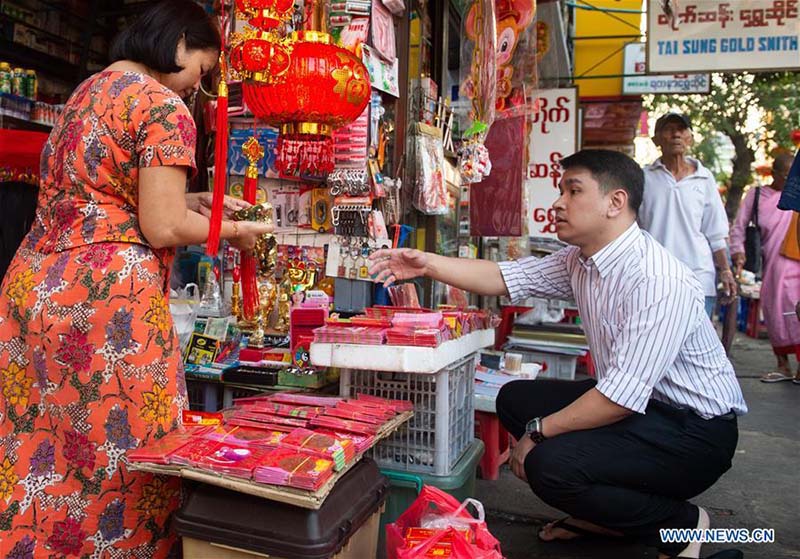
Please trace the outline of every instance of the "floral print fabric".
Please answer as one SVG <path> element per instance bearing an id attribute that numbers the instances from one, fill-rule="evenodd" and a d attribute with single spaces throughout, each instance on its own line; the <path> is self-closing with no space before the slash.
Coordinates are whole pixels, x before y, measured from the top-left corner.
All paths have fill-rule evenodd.
<path id="1" fill-rule="evenodd" d="M 125 453 L 176 428 L 186 401 L 186 390 L 169 308 L 167 286 L 173 251 L 151 249 L 139 229 L 137 214 L 138 169 L 147 166 L 170 165 L 194 167 L 195 127 L 187 108 L 177 96 L 150 78 L 136 73 L 102 72 L 82 83 L 68 102 L 42 153 L 40 200 L 35 223 L 10 266 L 0 292 L 0 559 L 27 559 L 35 557 L 164 557 L 174 542 L 168 524 L 179 499 L 180 481 L 127 470 Z"/>

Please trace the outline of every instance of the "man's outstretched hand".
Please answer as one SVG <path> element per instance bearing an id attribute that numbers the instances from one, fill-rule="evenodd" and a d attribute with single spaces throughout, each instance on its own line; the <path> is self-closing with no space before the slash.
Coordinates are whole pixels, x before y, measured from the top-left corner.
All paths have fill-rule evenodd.
<path id="1" fill-rule="evenodd" d="M 428 268 L 429 258 L 426 253 L 415 249 L 401 248 L 399 249 L 381 249 L 370 255 L 371 265 L 368 273 L 375 276 L 374 282 L 383 282 L 384 286 L 388 286 L 396 281 L 411 279 L 425 275 Z"/>

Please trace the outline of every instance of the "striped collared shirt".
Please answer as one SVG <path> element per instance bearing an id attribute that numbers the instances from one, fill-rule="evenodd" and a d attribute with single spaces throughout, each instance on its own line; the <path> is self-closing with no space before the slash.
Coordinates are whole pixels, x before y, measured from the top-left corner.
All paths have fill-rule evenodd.
<path id="1" fill-rule="evenodd" d="M 533 257 L 500 263 L 500 268 L 511 298 L 537 297 L 574 299 L 578 306 L 596 367 L 597 389 L 612 401 L 635 412 L 644 413 L 651 398 L 679 408 L 689 408 L 704 418 L 712 418 L 733 411 L 740 416 L 748 410 L 732 366 L 704 309 L 703 289 L 692 272 L 634 223 L 619 237 L 588 259 L 581 257 L 578 247 L 569 247 L 541 259 Z"/>

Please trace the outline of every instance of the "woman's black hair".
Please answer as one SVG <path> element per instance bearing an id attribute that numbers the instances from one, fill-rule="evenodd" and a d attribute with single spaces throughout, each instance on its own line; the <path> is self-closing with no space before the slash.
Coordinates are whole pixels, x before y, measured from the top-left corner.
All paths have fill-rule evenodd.
<path id="1" fill-rule="evenodd" d="M 180 39 L 184 38 L 187 51 L 213 49 L 220 49 L 220 37 L 219 30 L 213 18 L 207 14 L 203 8 L 192 0 L 163 0 L 147 10 L 130 26 L 121 32 L 115 39 L 110 51 L 110 61 L 128 60 L 142 64 L 159 73 L 176 73 L 183 69 L 176 62 L 177 47 Z"/>

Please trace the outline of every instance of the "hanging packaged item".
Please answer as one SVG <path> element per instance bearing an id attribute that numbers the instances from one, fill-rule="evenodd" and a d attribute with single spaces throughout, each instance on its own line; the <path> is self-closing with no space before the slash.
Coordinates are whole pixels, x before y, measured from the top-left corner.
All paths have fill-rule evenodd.
<path id="1" fill-rule="evenodd" d="M 448 193 L 445 183 L 443 170 L 444 154 L 441 130 L 421 123 L 417 123 L 415 137 L 416 175 L 416 189 L 414 197 L 414 206 L 421 212 L 428 215 L 442 215 L 449 212 Z"/>

